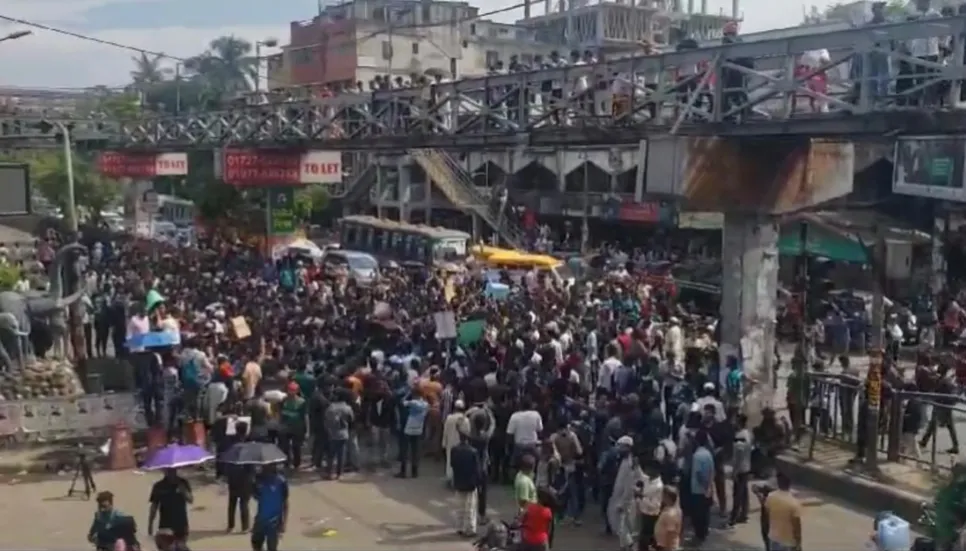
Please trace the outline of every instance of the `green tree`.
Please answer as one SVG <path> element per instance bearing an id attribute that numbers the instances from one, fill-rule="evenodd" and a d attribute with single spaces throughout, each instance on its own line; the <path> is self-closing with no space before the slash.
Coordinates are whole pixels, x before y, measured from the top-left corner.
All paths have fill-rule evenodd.
<path id="1" fill-rule="evenodd" d="M 99 220 L 102 211 L 120 201 L 122 190 L 120 182 L 103 176 L 98 173 L 91 158 L 76 152 L 73 157 L 74 195 L 77 207 L 88 212 L 95 221 Z M 70 214 L 67 169 L 63 154 L 51 152 L 35 155 L 30 159 L 32 180 L 38 191 L 52 204 L 60 208 L 66 217 Z"/>
<path id="2" fill-rule="evenodd" d="M 295 215 L 303 222 L 307 222 L 311 220 L 321 212 L 328 206 L 330 199 L 328 188 L 323 185 L 310 185 L 299 190 L 295 195 Z"/>
<path id="3" fill-rule="evenodd" d="M 131 71 L 131 77 L 136 89 L 146 85 L 155 84 L 161 82 L 166 78 L 167 72 L 162 64 L 165 57 L 158 55 L 149 56 L 145 53 L 141 53 L 140 56 L 132 57 L 132 60 L 135 64 L 135 69 Z"/>
<path id="4" fill-rule="evenodd" d="M 213 40 L 206 51 L 199 55 L 185 61 L 184 65 L 187 75 L 204 83 L 204 99 L 209 100 L 216 98 L 219 100 L 230 99 L 242 94 L 252 91 L 254 79 L 258 65 L 257 60 L 251 55 L 253 47 L 248 41 L 232 36 L 223 36 Z"/>

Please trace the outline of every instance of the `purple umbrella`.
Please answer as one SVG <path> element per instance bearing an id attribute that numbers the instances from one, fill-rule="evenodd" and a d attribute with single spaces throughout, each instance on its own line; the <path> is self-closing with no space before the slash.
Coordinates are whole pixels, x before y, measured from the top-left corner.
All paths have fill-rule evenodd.
<path id="1" fill-rule="evenodd" d="M 177 468 L 196 465 L 203 463 L 214 458 L 212 454 L 205 449 L 194 445 L 184 445 L 172 444 L 155 451 L 142 466 L 142 470 L 158 470 L 172 468 Z"/>

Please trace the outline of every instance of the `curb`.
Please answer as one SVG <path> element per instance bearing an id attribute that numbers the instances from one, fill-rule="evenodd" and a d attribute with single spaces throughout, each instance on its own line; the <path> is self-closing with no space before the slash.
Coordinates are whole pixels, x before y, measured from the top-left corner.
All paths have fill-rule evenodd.
<path id="1" fill-rule="evenodd" d="M 776 460 L 777 467 L 790 476 L 794 484 L 818 491 L 871 512 L 890 511 L 916 526 L 922 513 L 922 501 L 932 501 L 932 496 L 916 493 L 892 486 L 884 481 L 880 482 L 873 479 L 870 475 L 850 472 L 843 468 L 835 468 L 787 455 L 779 455 Z"/>

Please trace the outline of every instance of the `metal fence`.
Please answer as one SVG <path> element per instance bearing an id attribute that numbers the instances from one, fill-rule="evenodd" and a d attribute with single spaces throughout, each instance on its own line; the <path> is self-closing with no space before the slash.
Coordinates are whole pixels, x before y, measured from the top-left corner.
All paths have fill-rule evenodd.
<path id="1" fill-rule="evenodd" d="M 966 406 L 960 396 L 922 392 L 900 389 L 891 389 L 883 393 L 879 409 L 878 428 L 875 438 L 877 451 L 889 461 L 912 464 L 936 473 L 947 472 L 958 459 L 957 454 L 948 454 L 946 448 L 958 447 L 957 418 L 966 413 Z M 864 400 L 865 382 L 834 375 L 811 373 L 801 397 L 790 397 L 789 408 L 793 426 L 811 435 L 808 451 L 809 458 L 814 458 L 816 442 L 832 442 L 856 452 L 859 441 L 858 429 L 866 422 Z"/>

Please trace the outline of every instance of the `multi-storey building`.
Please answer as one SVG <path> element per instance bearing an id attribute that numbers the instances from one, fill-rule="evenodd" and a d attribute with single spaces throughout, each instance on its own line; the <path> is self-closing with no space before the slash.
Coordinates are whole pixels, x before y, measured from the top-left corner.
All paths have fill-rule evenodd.
<path id="1" fill-rule="evenodd" d="M 555 45 L 536 40 L 536 32 L 524 26 L 498 23 L 479 19 L 479 9 L 465 2 L 449 1 L 376 0 L 357 0 L 329 7 L 310 20 L 290 23 L 290 41 L 276 67 L 283 67 L 289 86 L 300 86 L 371 81 L 376 75 L 409 78 L 414 74 L 439 73 L 447 77 L 481 75 L 498 60 L 506 62 L 516 54 L 523 60 L 551 52 Z"/>

